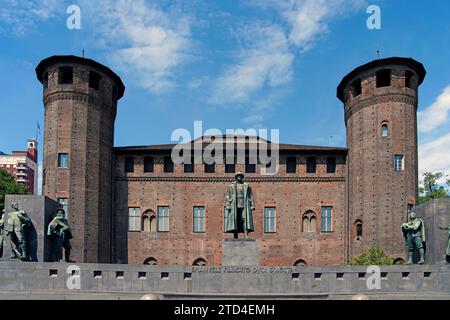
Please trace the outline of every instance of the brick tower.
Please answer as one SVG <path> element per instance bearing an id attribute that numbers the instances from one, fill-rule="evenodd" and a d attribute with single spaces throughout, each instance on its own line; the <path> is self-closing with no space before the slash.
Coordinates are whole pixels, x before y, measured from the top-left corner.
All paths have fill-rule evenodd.
<path id="1" fill-rule="evenodd" d="M 418 87 L 423 82 L 426 72 L 422 64 L 410 58 L 393 57 L 370 62 L 355 69 L 343 78 L 337 89 L 337 97 L 344 103 L 345 121 L 347 130 L 348 162 L 347 202 L 348 212 L 348 246 L 347 258 L 351 259 L 365 249 L 373 245 L 379 245 L 391 256 L 399 260 L 405 258 L 400 225 L 407 220 L 408 212 L 416 204 L 418 192 L 417 125 Z"/>
<path id="2" fill-rule="evenodd" d="M 109 68 L 92 60 L 75 56 L 53 56 L 41 61 L 36 69 L 37 78 L 43 85 L 43 99 L 45 110 L 45 120 L 43 162 L 43 195 L 60 202 L 67 209 L 67 216 L 73 228 L 72 257 L 76 262 L 110 262 L 112 196 L 112 171 L 114 130 L 117 102 L 123 95 L 125 88 L 120 78 Z"/>

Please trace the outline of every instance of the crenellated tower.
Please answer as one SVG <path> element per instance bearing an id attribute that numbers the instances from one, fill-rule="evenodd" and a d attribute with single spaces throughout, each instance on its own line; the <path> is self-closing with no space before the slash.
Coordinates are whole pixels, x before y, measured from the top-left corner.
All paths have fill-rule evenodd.
<path id="1" fill-rule="evenodd" d="M 416 205 L 418 194 L 417 112 L 418 100 L 418 87 L 423 82 L 426 72 L 422 64 L 410 58 L 393 57 L 375 60 L 355 69 L 343 78 L 337 89 L 337 96 L 344 104 L 348 151 L 348 184 L 347 188 L 348 210 L 348 259 L 352 258 L 368 247 L 375 245 L 383 247 L 388 254 L 399 259 L 404 259 L 404 254 L 400 225 L 407 220 L 408 212 Z"/>
<path id="2" fill-rule="evenodd" d="M 52 56 L 41 61 L 36 69 L 37 78 L 43 85 L 43 99 L 45 110 L 44 146 L 43 155 L 43 195 L 60 202 L 67 211 L 67 216 L 73 228 L 72 255 L 77 262 L 110 262 L 112 198 L 112 171 L 114 131 L 117 103 L 124 93 L 125 88 L 120 78 L 109 68 L 93 60 L 75 56 Z"/>

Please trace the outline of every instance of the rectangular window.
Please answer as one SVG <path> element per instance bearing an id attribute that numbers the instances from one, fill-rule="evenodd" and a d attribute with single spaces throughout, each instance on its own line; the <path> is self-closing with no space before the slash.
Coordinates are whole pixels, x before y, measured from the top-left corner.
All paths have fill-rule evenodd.
<path id="1" fill-rule="evenodd" d="M 58 167 L 61 168 L 67 168 L 69 164 L 69 160 L 68 155 L 67 153 L 59 153 L 58 156 Z"/>
<path id="2" fill-rule="evenodd" d="M 228 173 L 234 173 L 235 171 L 235 164 L 225 164 L 225 172 Z"/>
<path id="3" fill-rule="evenodd" d="M 59 84 L 72 84 L 73 82 L 73 69 L 74 68 L 65 66 L 66 67 L 61 67 L 59 68 L 58 79 Z"/>
<path id="4" fill-rule="evenodd" d="M 43 77 L 43 84 L 44 88 L 48 88 L 48 79 L 49 75 L 48 72 L 46 72 Z"/>
<path id="5" fill-rule="evenodd" d="M 335 173 L 336 171 L 336 158 L 334 157 L 328 157 L 327 160 L 327 173 Z"/>
<path id="6" fill-rule="evenodd" d="M 265 207 L 264 210 L 264 232 L 267 233 L 275 233 L 276 231 L 276 212 L 275 207 Z"/>
<path id="7" fill-rule="evenodd" d="M 136 207 L 129 207 L 128 222 L 128 230 L 131 231 L 141 231 L 141 226 L 140 208 Z"/>
<path id="8" fill-rule="evenodd" d="M 166 173 L 170 173 L 174 172 L 174 165 L 171 158 L 169 157 L 165 157 L 164 160 L 164 172 Z"/>
<path id="9" fill-rule="evenodd" d="M 316 158 L 314 157 L 308 157 L 307 160 L 307 173 L 315 173 L 316 171 Z"/>
<path id="10" fill-rule="evenodd" d="M 376 86 L 377 88 L 382 87 L 387 87 L 391 85 L 391 71 L 389 70 L 381 70 L 376 73 Z"/>
<path id="11" fill-rule="evenodd" d="M 66 219 L 68 216 L 68 198 L 59 198 L 58 197 L 57 202 L 60 204 L 66 215 Z"/>
<path id="12" fill-rule="evenodd" d="M 147 173 L 155 171 L 154 170 L 154 166 L 153 157 L 145 157 L 144 160 L 144 172 L 148 172 Z"/>
<path id="13" fill-rule="evenodd" d="M 245 172 L 248 173 L 255 173 L 256 171 L 256 159 L 252 159 L 252 161 L 251 162 L 249 158 L 246 158 L 245 165 Z M 252 162 L 254 163 L 249 163 Z"/>
<path id="14" fill-rule="evenodd" d="M 354 97 L 355 97 L 359 96 L 362 92 L 361 79 L 358 79 L 354 81 L 351 86 L 352 88 Z"/>
<path id="15" fill-rule="evenodd" d="M 158 209 L 158 221 L 157 219 L 158 225 L 158 231 L 161 232 L 168 232 L 169 230 L 169 207 L 167 206 L 159 206 Z"/>
<path id="16" fill-rule="evenodd" d="M 193 157 L 190 161 L 190 163 L 184 163 L 184 173 L 194 173 L 195 171 L 194 161 Z"/>
<path id="17" fill-rule="evenodd" d="M 295 173 L 296 171 L 296 158 L 294 157 L 289 157 L 288 159 L 287 157 L 286 168 L 286 173 Z"/>
<path id="18" fill-rule="evenodd" d="M 97 73 L 93 71 L 90 71 L 89 74 L 89 87 L 98 91 L 99 87 L 101 76 Z"/>
<path id="19" fill-rule="evenodd" d="M 395 155 L 394 160 L 394 170 L 396 171 L 400 171 L 404 170 L 404 159 L 403 155 Z"/>
<path id="20" fill-rule="evenodd" d="M 132 157 L 126 157 L 125 160 L 125 168 L 124 168 L 126 173 L 129 173 L 134 172 L 134 158 Z"/>
<path id="21" fill-rule="evenodd" d="M 412 81 L 414 74 L 414 73 L 408 70 L 406 71 L 405 72 L 405 87 L 413 89 L 412 85 Z"/>
<path id="22" fill-rule="evenodd" d="M 207 173 L 214 173 L 215 171 L 215 164 L 206 164 L 205 162 L 204 167 L 204 172 Z"/>
<path id="23" fill-rule="evenodd" d="M 331 232 L 333 231 L 332 226 L 332 211 L 333 207 L 329 206 L 324 206 L 323 208 L 322 206 L 321 223 L 321 231 L 324 232 Z"/>
<path id="24" fill-rule="evenodd" d="M 197 233 L 201 233 L 205 232 L 205 207 L 201 206 L 202 207 L 196 206 L 193 209 L 193 232 Z"/>

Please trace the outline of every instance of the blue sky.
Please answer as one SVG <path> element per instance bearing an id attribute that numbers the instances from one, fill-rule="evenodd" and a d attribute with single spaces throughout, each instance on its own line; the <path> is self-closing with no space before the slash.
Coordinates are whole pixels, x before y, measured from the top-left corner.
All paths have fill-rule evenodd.
<path id="1" fill-rule="evenodd" d="M 280 142 L 301 144 L 345 146 L 345 130 L 342 105 L 335 95 L 336 87 L 343 76 L 357 66 L 376 59 L 376 50 L 380 48 L 382 57 L 397 56 L 413 57 L 425 64 L 428 74 L 420 90 L 419 117 L 419 171 L 444 171 L 450 175 L 450 20 L 450 2 L 446 0 L 425 1 L 303 0 L 142 1 L 114 1 L 0 0 L 0 86 L 2 90 L 0 105 L 2 120 L 0 128 L 0 150 L 7 153 L 25 147 L 27 138 L 35 135 L 37 120 L 43 125 L 42 90 L 33 70 L 40 60 L 54 54 L 80 54 L 84 47 L 87 56 L 109 66 L 121 76 L 126 86 L 125 97 L 119 102 L 115 146 L 169 143 L 172 130 L 179 128 L 193 129 L 193 120 L 202 120 L 204 128 L 257 128 L 280 129 Z M 81 30 L 70 30 L 66 27 L 67 7 L 74 4 L 81 8 Z M 366 11 L 371 3 L 381 7 L 381 30 L 369 30 L 365 24 L 369 15 Z"/>

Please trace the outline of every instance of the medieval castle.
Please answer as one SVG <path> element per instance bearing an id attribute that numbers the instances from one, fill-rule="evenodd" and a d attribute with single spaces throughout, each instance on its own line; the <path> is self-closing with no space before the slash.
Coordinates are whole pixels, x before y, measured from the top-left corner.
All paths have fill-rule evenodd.
<path id="1" fill-rule="evenodd" d="M 261 266 L 289 265 L 343 265 L 368 246 L 379 245 L 399 261 L 405 258 L 400 227 L 416 203 L 418 195 L 417 122 L 418 88 L 427 73 L 422 64 L 412 59 L 397 57 L 375 60 L 355 69 L 343 78 L 337 89 L 337 96 L 344 105 L 347 134 L 347 148 L 279 144 L 279 170 L 275 175 L 263 176 L 259 174 L 264 165 L 247 163 L 223 164 L 173 164 L 171 157 L 172 144 L 132 147 L 113 147 L 117 103 L 126 91 L 120 77 L 107 67 L 95 61 L 75 56 L 53 56 L 41 61 L 36 69 L 37 77 L 44 87 L 45 128 L 43 157 L 43 194 L 61 204 L 66 210 L 73 229 L 73 258 L 78 262 L 91 262 L 172 265 L 221 265 L 222 240 L 233 235 L 224 233 L 224 202 L 226 187 L 234 178 L 235 172 L 242 171 L 253 188 L 255 204 L 255 232 L 250 235 L 258 241 Z M 246 143 L 245 137 L 226 137 L 225 144 Z M 204 137 L 203 144 L 207 145 L 212 137 Z"/>

